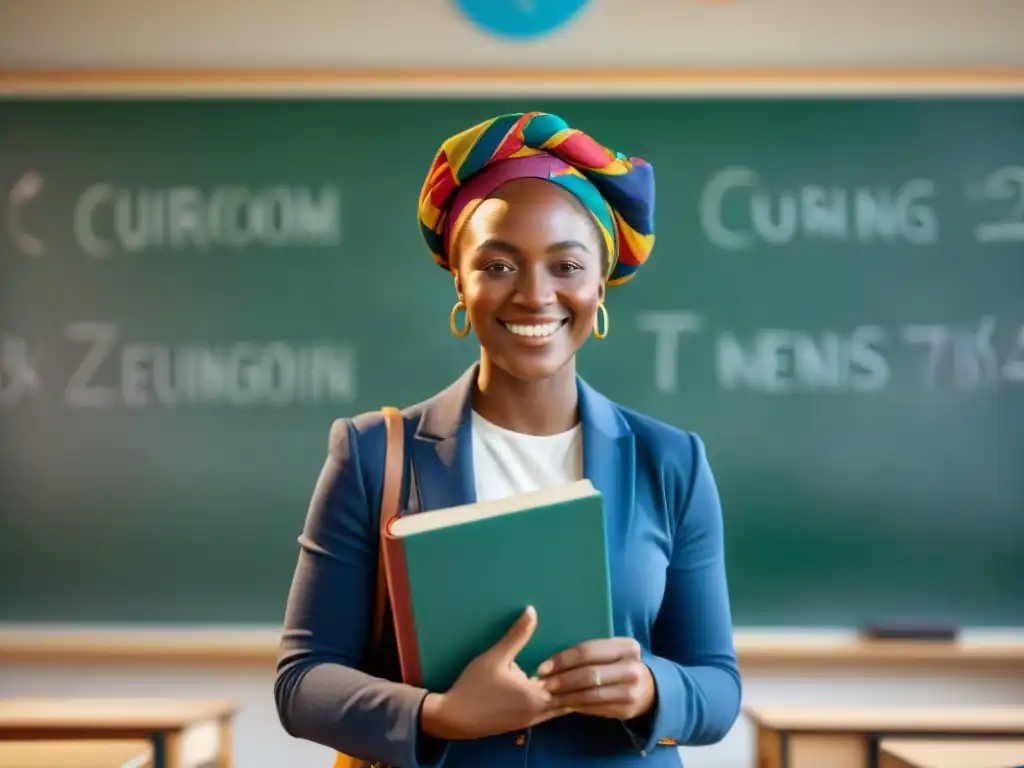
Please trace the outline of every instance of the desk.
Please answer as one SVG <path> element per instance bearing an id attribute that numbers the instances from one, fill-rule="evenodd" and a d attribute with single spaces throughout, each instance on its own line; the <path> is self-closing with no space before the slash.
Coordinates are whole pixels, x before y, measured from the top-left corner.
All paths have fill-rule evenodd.
<path id="1" fill-rule="evenodd" d="M 148 740 L 153 746 L 153 768 L 191 768 L 211 764 L 219 768 L 232 768 L 231 723 L 237 709 L 235 702 L 214 700 L 109 698 L 0 698 L 0 740 Z"/>
<path id="2" fill-rule="evenodd" d="M 24 741 L 0 741 L 0 765 L 4 768 L 153 768 L 153 751 L 150 742 L 143 740 L 124 740 L 102 741 L 85 740 L 75 741 L 28 740 Z"/>
<path id="3" fill-rule="evenodd" d="M 948 736 L 962 738 L 1024 736 L 1024 706 L 1018 707 L 928 707 L 898 708 L 884 707 L 860 709 L 834 708 L 744 708 L 756 729 L 756 751 L 758 768 L 879 768 L 878 746 L 881 739 L 888 737 Z"/>
<path id="4" fill-rule="evenodd" d="M 1024 740 L 1008 739 L 974 740 L 950 740 L 884 739 L 881 744 L 879 768 L 1016 768 L 1024 765 Z"/>
<path id="5" fill-rule="evenodd" d="M 112 627 L 53 626 L 0 623 L 0 696 L 132 696 L 155 691 L 157 695 L 237 700 L 243 713 L 233 724 L 236 764 L 242 768 L 318 766 L 317 745 L 289 737 L 282 729 L 272 695 L 281 627 Z M 957 643 L 867 642 L 849 630 L 736 630 L 735 639 L 743 674 L 745 704 L 753 706 L 785 703 L 797 707 L 958 704 L 1018 705 L 1024 688 L 1024 625 L 1020 629 L 966 631 Z M 754 729 L 743 722 L 718 745 L 688 754 L 687 766 L 753 768 Z"/>

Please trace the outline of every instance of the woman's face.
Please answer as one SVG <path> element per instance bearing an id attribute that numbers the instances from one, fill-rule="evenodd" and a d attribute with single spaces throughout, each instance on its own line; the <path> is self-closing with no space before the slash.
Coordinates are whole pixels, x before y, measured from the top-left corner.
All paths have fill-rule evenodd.
<path id="1" fill-rule="evenodd" d="M 541 179 L 522 179 L 506 183 L 472 213 L 459 236 L 456 287 L 462 291 L 471 325 L 491 361 L 509 374 L 524 381 L 549 378 L 567 364 L 592 332 L 597 306 L 604 299 L 603 246 L 595 223 L 570 192 Z"/>

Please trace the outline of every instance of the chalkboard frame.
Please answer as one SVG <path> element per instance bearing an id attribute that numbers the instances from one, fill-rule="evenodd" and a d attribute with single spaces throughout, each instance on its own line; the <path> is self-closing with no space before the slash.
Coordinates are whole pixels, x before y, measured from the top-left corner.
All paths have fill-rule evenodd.
<path id="1" fill-rule="evenodd" d="M 1024 67 L 981 67 L 977 68 L 877 69 L 807 69 L 689 71 L 684 69 L 582 70 L 566 73 L 536 71 L 520 72 L 499 70 L 477 73 L 461 70 L 241 70 L 104 70 L 82 71 L 28 69 L 0 71 L 0 100 L 81 98 L 100 99 L 170 99 L 178 97 L 221 100 L 253 98 L 418 98 L 433 97 L 476 99 L 499 96 L 586 98 L 601 96 L 620 98 L 762 98 L 798 96 L 904 98 L 946 96 L 1024 96 Z"/>

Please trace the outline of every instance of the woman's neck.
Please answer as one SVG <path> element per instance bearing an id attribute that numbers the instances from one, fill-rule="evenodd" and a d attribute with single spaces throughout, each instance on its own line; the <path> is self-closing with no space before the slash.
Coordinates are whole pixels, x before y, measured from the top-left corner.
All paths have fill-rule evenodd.
<path id="1" fill-rule="evenodd" d="M 524 434 L 539 435 L 557 434 L 571 429 L 578 421 L 578 395 L 574 359 L 551 377 L 542 380 L 528 381 L 513 377 L 492 363 L 484 352 L 482 355 L 476 387 L 473 396 L 473 408 L 483 418 L 506 429 Z"/>

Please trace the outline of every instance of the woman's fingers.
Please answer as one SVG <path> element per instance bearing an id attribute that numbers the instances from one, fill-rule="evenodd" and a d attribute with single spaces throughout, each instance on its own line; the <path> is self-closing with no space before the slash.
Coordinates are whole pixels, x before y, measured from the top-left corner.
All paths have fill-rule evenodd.
<path id="1" fill-rule="evenodd" d="M 641 650 L 636 640 L 626 637 L 618 637 L 585 641 L 563 651 L 548 659 L 538 667 L 537 674 L 542 677 L 547 677 L 555 673 L 579 667 L 613 663 L 621 659 L 640 658 Z"/>
<path id="2" fill-rule="evenodd" d="M 558 696 L 593 688 L 607 688 L 624 684 L 631 685 L 638 682 L 637 672 L 632 662 L 616 662 L 609 664 L 597 664 L 572 668 L 562 672 L 554 673 L 550 676 L 542 679 L 546 690 L 553 695 Z"/>

